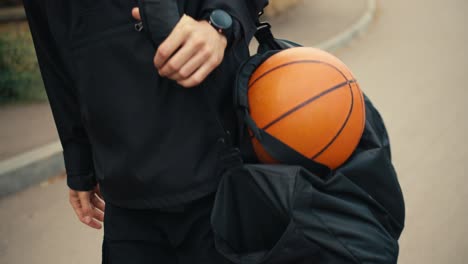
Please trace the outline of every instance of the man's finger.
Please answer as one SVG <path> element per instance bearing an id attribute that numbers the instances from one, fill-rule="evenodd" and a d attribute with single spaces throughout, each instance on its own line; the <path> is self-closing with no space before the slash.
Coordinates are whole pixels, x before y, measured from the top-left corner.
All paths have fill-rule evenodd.
<path id="1" fill-rule="evenodd" d="M 78 192 L 79 201 L 81 206 L 82 216 L 80 220 L 84 223 L 86 224 L 90 224 L 92 220 L 93 214 L 93 209 L 90 199 L 91 201 L 91 196 L 90 192 Z"/>
<path id="2" fill-rule="evenodd" d="M 193 87 L 200 84 L 202 82 L 203 82 L 208 75 L 215 68 L 215 64 L 206 62 L 208 63 L 203 64 L 194 74 L 187 79 L 182 81 L 178 81 L 179 84 L 187 88 Z"/>
<path id="3" fill-rule="evenodd" d="M 102 227 L 102 224 L 97 221 L 94 219 L 93 218 L 89 224 L 87 224 L 87 225 L 92 228 L 99 229 L 103 228 Z"/>
<path id="4" fill-rule="evenodd" d="M 136 7 L 132 9 L 132 14 L 133 18 L 137 20 L 141 20 L 141 16 L 139 10 L 140 9 Z"/>
<path id="5" fill-rule="evenodd" d="M 183 66 L 179 71 L 179 72 L 183 76 L 171 76 L 170 78 L 177 81 L 182 81 L 187 79 L 202 66 L 204 62 L 206 62 L 209 57 L 210 57 L 210 53 L 208 52 L 203 51 L 199 51 L 185 64 Z"/>
<path id="6" fill-rule="evenodd" d="M 70 205 L 71 203 L 72 207 L 80 221 L 83 217 L 83 215 L 82 211 L 79 197 L 72 194 L 71 193 L 73 191 L 70 191 Z"/>
<path id="7" fill-rule="evenodd" d="M 97 208 L 103 212 L 104 212 L 105 208 L 105 204 L 102 200 L 97 197 L 99 196 L 94 195 L 91 200 L 92 205 L 96 208 Z"/>
<path id="8" fill-rule="evenodd" d="M 184 15 L 176 26 L 167 38 L 161 44 L 158 49 L 154 58 L 154 64 L 157 69 L 161 69 L 164 64 L 169 60 L 176 50 L 178 50 L 189 36 L 190 32 L 190 28 L 187 25 L 187 19 L 188 19 L 186 15 Z"/>
<path id="9" fill-rule="evenodd" d="M 183 66 L 185 64 L 189 61 L 192 56 L 196 53 L 196 49 L 194 44 L 186 42 L 183 47 L 174 54 L 164 66 L 159 70 L 159 74 L 162 76 L 169 76 L 172 80 L 171 75 L 179 73 L 179 71 Z M 189 77 L 190 76 L 185 76 L 185 78 Z"/>
<path id="10" fill-rule="evenodd" d="M 94 219 L 99 221 L 102 222 L 104 221 L 104 213 L 96 208 L 92 211 L 94 211 L 93 213 L 93 217 Z"/>

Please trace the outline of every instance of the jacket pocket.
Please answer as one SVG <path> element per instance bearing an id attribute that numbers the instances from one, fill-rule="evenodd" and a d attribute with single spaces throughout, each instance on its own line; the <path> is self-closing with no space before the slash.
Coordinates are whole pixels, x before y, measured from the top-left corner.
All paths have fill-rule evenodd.
<path id="1" fill-rule="evenodd" d="M 165 38 L 167 38 L 180 19 L 180 15 L 178 6 L 177 1 L 149 0 L 138 0 L 138 6 L 140 11 L 143 27 L 148 36 L 153 42 L 154 45 L 157 46 L 164 41 Z"/>
<path id="2" fill-rule="evenodd" d="M 108 31 L 127 23 L 138 23 L 131 15 L 132 8 L 136 7 L 136 0 L 128 1 L 100 0 L 101 1 L 82 0 L 84 1 L 71 1 L 70 5 L 73 10 L 69 15 L 68 22 L 69 20 L 68 31 L 71 40 L 74 41 L 88 38 L 91 36 L 99 35 L 103 32 Z"/>
<path id="3" fill-rule="evenodd" d="M 99 42 L 104 41 L 111 41 L 117 38 L 122 37 L 121 34 L 126 34 L 132 33 L 136 36 L 138 34 L 138 30 L 135 28 L 138 23 L 136 22 L 131 22 L 129 23 L 121 24 L 113 26 L 104 30 L 99 31 L 95 32 L 91 32 L 85 36 L 72 38 L 72 43 L 70 47 L 72 53 L 79 53 L 81 50 L 95 46 L 99 46 Z"/>

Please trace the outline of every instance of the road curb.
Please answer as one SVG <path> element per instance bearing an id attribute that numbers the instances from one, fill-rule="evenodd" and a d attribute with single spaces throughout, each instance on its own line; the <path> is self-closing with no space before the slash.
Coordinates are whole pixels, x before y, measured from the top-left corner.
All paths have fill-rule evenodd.
<path id="1" fill-rule="evenodd" d="M 5 23 L 19 21 L 24 21 L 27 19 L 25 11 L 23 5 L 18 7 L 2 8 L 2 10 L 0 10 L 0 23 Z"/>
<path id="2" fill-rule="evenodd" d="M 59 140 L 56 142 L 34 150 L 0 162 L 0 198 L 21 190 L 33 185 L 39 183 L 64 171 L 64 163 L 62 153 L 62 148 Z M 365 32 L 373 20 L 375 16 L 377 8 L 377 0 L 367 0 L 367 6 L 366 10 L 358 21 L 345 30 L 328 40 L 314 46 L 327 51 L 332 51 L 344 47 L 356 37 Z"/>
<path id="3" fill-rule="evenodd" d="M 314 47 L 318 47 L 317 48 L 329 51 L 333 51 L 343 47 L 350 43 L 354 39 L 365 32 L 368 28 L 372 22 L 375 17 L 377 9 L 377 0 L 366 0 L 367 2 L 366 6 L 366 10 L 357 22 L 352 25 L 348 28 L 343 31 L 330 39 L 319 44 Z"/>
<path id="4" fill-rule="evenodd" d="M 60 141 L 55 142 L 0 162 L 0 198 L 16 192 L 43 181 L 64 171 L 64 162 L 62 153 L 62 149 Z"/>

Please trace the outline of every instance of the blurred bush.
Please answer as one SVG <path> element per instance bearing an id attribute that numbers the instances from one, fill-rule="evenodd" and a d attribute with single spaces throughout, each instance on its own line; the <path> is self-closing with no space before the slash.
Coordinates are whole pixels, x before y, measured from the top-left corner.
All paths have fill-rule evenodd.
<path id="1" fill-rule="evenodd" d="M 40 73 L 31 35 L 28 29 L 17 27 L 16 30 L 7 30 L 0 33 L 0 104 L 17 101 L 30 101 L 47 100 L 47 98 Z"/>
<path id="2" fill-rule="evenodd" d="M 20 5 L 22 4 L 22 0 L 0 0 L 0 7 L 7 6 L 13 6 Z"/>

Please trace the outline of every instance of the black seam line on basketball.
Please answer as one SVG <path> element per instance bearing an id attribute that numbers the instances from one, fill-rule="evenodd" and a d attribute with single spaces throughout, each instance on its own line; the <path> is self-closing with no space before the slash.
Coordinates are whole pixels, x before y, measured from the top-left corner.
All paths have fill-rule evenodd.
<path id="1" fill-rule="evenodd" d="M 350 80 L 352 81 L 347 81 L 339 84 L 331 88 L 326 90 L 319 94 L 315 96 L 296 106 L 280 116 L 262 128 L 264 130 L 266 130 L 278 122 L 282 119 L 290 115 L 295 112 L 311 103 L 320 98 L 336 90 L 356 82 L 356 80 Z"/>
<path id="2" fill-rule="evenodd" d="M 346 80 L 348 80 L 341 70 L 339 69 L 335 66 L 329 63 L 317 60 L 300 60 L 298 61 L 294 61 L 279 65 L 267 71 L 261 75 L 251 83 L 248 87 L 249 88 L 253 86 L 254 84 L 267 75 L 272 72 L 279 69 L 290 65 L 303 63 L 318 64 L 323 64 L 331 67 L 337 70 L 345 79 Z"/>
<path id="3" fill-rule="evenodd" d="M 313 160 L 319 157 L 323 152 L 327 150 L 329 146 L 331 146 L 341 133 L 348 122 L 352 112 L 354 103 L 354 97 L 352 89 L 352 85 L 351 83 L 349 84 L 351 95 L 351 107 L 347 117 L 342 127 L 336 134 L 334 138 L 320 151 L 315 155 L 313 156 Z M 345 80 L 349 81 L 345 74 L 344 74 L 342 70 L 335 66 L 327 63 L 324 63 L 335 69 L 340 73 Z M 355 82 L 357 81 L 353 79 L 354 83 Z"/>
<path id="4" fill-rule="evenodd" d="M 352 84 L 349 84 L 350 91 L 351 95 L 351 102 L 350 109 L 348 112 L 347 119 L 346 117 L 345 121 L 342 126 L 339 130 L 335 135 L 331 141 L 320 151 L 311 158 L 313 160 L 314 160 L 320 156 L 322 154 L 335 142 L 338 137 L 342 132 L 348 123 L 349 120 L 352 114 L 354 107 L 354 94 L 352 88 Z"/>

